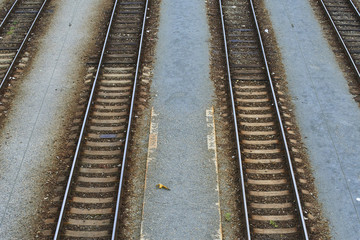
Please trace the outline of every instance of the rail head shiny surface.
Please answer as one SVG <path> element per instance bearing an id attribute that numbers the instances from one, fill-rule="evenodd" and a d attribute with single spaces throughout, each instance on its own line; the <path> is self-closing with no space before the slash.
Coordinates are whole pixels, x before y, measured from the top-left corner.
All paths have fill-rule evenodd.
<path id="1" fill-rule="evenodd" d="M 238 155 L 238 159 L 240 171 L 240 178 L 242 191 L 242 195 L 244 211 L 245 218 L 246 232 L 247 239 L 249 240 L 251 239 L 251 235 L 249 219 L 247 201 L 246 197 L 245 180 L 242 161 L 241 152 L 240 139 L 236 114 L 236 109 L 234 97 L 230 67 L 230 64 L 228 50 L 226 32 L 223 12 L 222 5 L 222 0 L 219 0 L 220 14 L 222 27 L 224 44 L 226 61 L 228 80 L 230 95 L 232 108 L 232 112 L 234 124 L 236 141 L 237 151 Z"/>
<path id="2" fill-rule="evenodd" d="M 257 19 L 255 10 L 254 5 L 252 0 L 249 0 L 251 7 L 252 12 L 258 35 L 259 41 L 261 48 L 263 58 L 267 73 L 267 77 L 270 85 L 274 104 L 276 110 L 279 127 L 280 128 L 283 141 L 283 145 L 284 145 L 289 166 L 293 188 L 294 188 L 294 193 L 296 198 L 297 204 L 300 220 L 302 227 L 304 239 L 308 240 L 309 238 L 302 206 L 300 196 L 297 185 L 296 180 L 295 174 L 290 153 L 284 128 L 279 108 L 275 91 L 271 75 L 266 53 L 265 50 L 259 25 Z"/>
<path id="3" fill-rule="evenodd" d="M 19 56 L 23 49 L 25 45 L 28 40 L 33 28 L 38 20 L 40 15 L 42 12 L 48 0 L 44 0 L 37 14 L 34 19 L 25 36 L 13 59 L 5 74 L 0 83 L 0 90 L 2 89 L 5 83 L 13 69 L 14 66 L 17 61 Z M 17 2 L 16 3 L 15 2 L 13 6 L 14 8 Z"/>
<path id="4" fill-rule="evenodd" d="M 360 19 L 360 12 L 359 11 L 352 0 L 348 0 L 352 6 L 354 10 L 357 14 L 357 15 Z"/>
<path id="5" fill-rule="evenodd" d="M 128 125 L 126 134 L 126 138 L 124 147 L 124 151 L 121 165 L 121 169 L 119 183 L 119 187 L 117 197 L 116 208 L 114 218 L 112 234 L 111 240 L 115 240 L 117 235 L 118 221 L 121 199 L 122 187 L 124 179 L 126 163 L 126 160 L 128 148 L 130 137 L 132 120 L 135 101 L 137 82 L 139 73 L 139 69 L 141 62 L 141 58 L 142 48 L 145 31 L 146 22 L 148 7 L 149 0 L 146 0 L 142 27 L 138 53 L 136 66 L 136 70 L 135 74 L 132 94 L 131 98 L 131 102 L 130 109 Z"/>
<path id="6" fill-rule="evenodd" d="M 349 50 L 334 21 L 332 18 L 330 13 L 323 0 L 319 0 L 334 30 L 335 31 L 338 38 L 341 43 L 342 46 L 345 51 L 347 56 L 350 61 L 352 66 L 356 73 L 358 78 L 358 81 L 360 81 L 360 72 Z M 360 20 L 360 14 L 353 2 L 350 0 L 349 0 L 349 4 L 351 4 L 354 10 L 357 14 Z"/>
<path id="7" fill-rule="evenodd" d="M 63 200 L 55 232 L 53 240 L 59 239 L 60 235 L 60 231 L 63 219 L 66 206 L 67 200 L 69 194 L 72 181 L 80 150 L 82 141 L 84 136 L 86 125 L 92 104 L 97 82 L 100 72 L 106 49 L 113 21 L 118 3 L 118 0 L 115 0 L 113 8 L 106 35 L 101 54 L 97 68 L 96 74 L 92 86 L 91 91 L 87 105 L 85 115 L 82 124 L 81 130 L 78 139 L 75 153 L 74 155 L 72 164 Z"/>
<path id="8" fill-rule="evenodd" d="M 12 12 L 16 5 L 19 1 L 20 0 L 15 0 L 11 7 L 10 8 L 0 24 L 0 30 L 3 30 L 1 29 L 5 23 Z"/>
<path id="9" fill-rule="evenodd" d="M 273 83 L 271 76 L 266 54 L 259 26 L 257 19 L 253 1 L 249 0 L 251 8 L 254 23 L 256 28 L 258 39 L 261 49 L 262 56 L 265 66 L 273 100 L 275 107 L 277 118 L 281 132 L 283 143 L 285 150 L 293 187 L 296 199 L 299 216 L 302 227 L 303 237 L 307 240 L 309 239 L 302 208 L 300 196 L 298 190 L 294 171 L 291 157 L 281 116 Z M 222 25 L 225 51 L 227 70 L 230 93 L 232 108 L 235 130 L 238 158 L 240 169 L 240 173 L 242 189 L 242 196 L 244 203 L 245 220 L 246 228 L 246 233 L 247 239 L 251 239 L 251 233 L 247 208 L 246 199 L 245 184 L 244 175 L 242 167 L 241 150 L 239 132 L 238 130 L 234 96 L 232 85 L 230 66 L 225 26 L 222 7 L 222 2 L 223 1 L 219 0 L 221 19 L 221 23 Z"/>

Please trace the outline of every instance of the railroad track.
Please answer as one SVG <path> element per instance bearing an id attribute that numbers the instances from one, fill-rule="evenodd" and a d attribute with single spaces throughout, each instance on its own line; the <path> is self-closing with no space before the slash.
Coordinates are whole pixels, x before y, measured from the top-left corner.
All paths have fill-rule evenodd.
<path id="1" fill-rule="evenodd" d="M 116 237 L 123 181 L 132 120 L 141 55 L 148 4 L 148 0 L 133 0 L 121 1 L 115 0 L 100 59 L 97 66 L 93 71 L 94 77 L 93 83 L 75 153 L 56 227 L 54 239 L 76 239 L 80 238 L 103 239 L 115 239 Z"/>
<path id="2" fill-rule="evenodd" d="M 360 27 L 360 14 L 353 1 L 351 0 L 319 0 L 339 40 L 356 73 L 358 77 L 358 81 L 360 81 L 360 72 L 359 68 L 360 64 L 360 35 L 359 31 Z"/>
<path id="3" fill-rule="evenodd" d="M 219 0 L 227 66 L 227 70 L 236 138 L 241 181 L 246 235 L 247 239 L 308 239 L 308 234 L 297 184 L 293 167 L 293 161 L 289 151 L 287 140 L 279 109 L 263 43 L 252 0 Z"/>
<path id="4" fill-rule="evenodd" d="M 15 67 L 17 61 L 25 45 L 29 38 L 31 33 L 43 10 L 48 0 L 15 0 L 1 21 L 0 26 L 0 91 L 7 84 L 5 84 L 9 79 L 10 75 Z"/>

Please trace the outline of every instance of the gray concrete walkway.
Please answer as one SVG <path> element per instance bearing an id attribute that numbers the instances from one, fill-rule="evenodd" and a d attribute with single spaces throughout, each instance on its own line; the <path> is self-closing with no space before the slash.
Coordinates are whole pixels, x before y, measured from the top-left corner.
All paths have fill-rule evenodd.
<path id="1" fill-rule="evenodd" d="M 148 160 L 142 227 L 142 239 L 221 239 L 220 228 L 219 201 L 216 168 L 216 156 L 214 152 L 214 136 L 212 132 L 211 114 L 212 98 L 214 91 L 212 83 L 209 77 L 209 33 L 206 14 L 205 2 L 201 0 L 186 0 L 180 1 L 162 0 L 161 15 L 156 56 L 156 63 L 152 89 L 154 97 L 153 104 L 154 108 L 151 133 L 150 152 Z M 171 191 L 155 188 L 160 182 L 171 189 Z M 157 142 L 153 141 L 157 136 Z"/>
<path id="2" fill-rule="evenodd" d="M 323 36 L 322 30 L 313 13 L 308 1 L 304 0 L 264 0 L 269 11 L 281 50 L 291 93 L 296 107 L 296 112 L 302 135 L 309 153 L 319 194 L 319 199 L 323 204 L 324 215 L 330 220 L 331 233 L 334 239 L 345 240 L 356 240 L 360 239 L 360 144 L 360 111 L 349 92 L 347 83 L 337 63 L 334 55 Z"/>
<path id="3" fill-rule="evenodd" d="M 43 199 L 42 184 L 47 178 L 46 172 L 56 160 L 54 149 L 63 129 L 67 107 L 72 100 L 76 90 L 77 81 L 83 81 L 83 76 L 79 74 L 79 66 L 83 66 L 81 59 L 83 53 L 86 49 L 93 33 L 97 31 L 95 24 L 101 13 L 100 9 L 105 1 L 91 0 L 63 0 L 59 3 L 49 30 L 39 44 L 40 49 L 29 73 L 20 80 L 22 82 L 18 92 L 13 102 L 13 106 L 7 117 L 8 121 L 0 133 L 0 239 L 32 239 L 31 227 L 37 214 L 38 206 Z M 89 24 L 89 19 L 93 19 L 93 24 Z"/>

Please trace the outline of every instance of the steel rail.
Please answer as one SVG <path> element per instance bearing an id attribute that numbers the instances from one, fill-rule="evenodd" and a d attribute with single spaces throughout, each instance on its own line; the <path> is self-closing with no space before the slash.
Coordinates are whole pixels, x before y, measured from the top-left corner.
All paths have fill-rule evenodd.
<path id="1" fill-rule="evenodd" d="M 337 35 L 337 36 L 341 43 L 343 48 L 345 51 L 350 61 L 352 66 L 356 72 L 356 73 L 358 77 L 358 81 L 360 81 L 360 73 L 354 60 L 346 44 L 340 33 L 327 8 L 323 0 L 320 0 L 321 4 L 327 15 L 327 16 L 331 23 Z M 350 0 L 349 1 L 350 3 L 360 18 L 360 14 L 359 12 L 352 1 Z"/>
<path id="2" fill-rule="evenodd" d="M 1 29 L 7 20 L 9 16 L 12 12 L 15 6 L 18 2 L 20 0 L 16 0 L 16 2 L 15 0 L 11 7 L 8 11 L 6 15 L 3 19 L 1 23 L 0 24 L 0 29 Z"/>
<path id="3" fill-rule="evenodd" d="M 6 73 L 2 79 L 0 85 L 0 90 L 1 90 L 6 80 L 10 74 L 21 52 L 31 33 L 33 28 L 37 21 L 44 7 L 48 1 L 49 0 L 44 0 L 44 1 L 39 10 L 28 31 L 25 37 L 20 46 L 17 50 L 17 52 L 14 57 Z"/>
<path id="4" fill-rule="evenodd" d="M 355 5 L 352 0 L 349 0 L 349 1 L 353 8 L 356 12 L 358 16 L 359 17 L 360 17 L 360 13 Z"/>
<path id="5" fill-rule="evenodd" d="M 283 142 L 285 149 L 291 175 L 294 192 L 296 197 L 297 205 L 299 213 L 303 231 L 304 238 L 307 240 L 309 239 L 308 232 L 306 226 L 305 219 L 303 213 L 300 197 L 298 190 L 294 171 L 291 157 L 284 128 L 279 108 L 277 101 L 276 93 L 275 92 L 271 75 L 264 46 L 262 39 L 261 33 L 257 19 L 255 10 L 254 5 L 252 0 L 249 0 L 251 7 L 252 13 L 256 27 L 263 58 L 267 73 L 268 80 L 270 85 L 274 104 L 276 111 Z"/>
<path id="6" fill-rule="evenodd" d="M 142 49 L 143 42 L 145 30 L 146 20 L 149 0 L 146 0 L 145 8 L 144 13 L 143 22 L 139 47 L 137 61 L 136 66 L 136 70 L 134 79 L 133 90 L 131 100 L 129 119 L 128 124 L 125 143 L 123 157 L 121 167 L 121 172 L 119 182 L 119 186 L 116 205 L 116 209 L 114 219 L 112 235 L 112 240 L 116 239 L 117 232 L 118 218 L 120 206 L 121 198 L 122 185 L 124 180 L 126 160 L 128 147 L 130 136 L 132 120 L 134 106 L 136 91 L 136 87 L 137 83 L 140 64 Z"/>
<path id="7" fill-rule="evenodd" d="M 227 43 L 226 32 L 224 19 L 223 15 L 222 4 L 222 0 L 219 0 L 220 13 L 222 26 L 223 36 L 225 51 L 227 70 L 228 80 L 230 92 L 233 119 L 234 123 L 236 140 L 237 149 L 239 166 L 240 170 L 240 177 L 242 192 L 243 203 L 246 227 L 246 231 L 247 239 L 250 240 L 251 238 L 250 224 L 249 222 L 248 209 L 246 197 L 245 180 L 243 171 L 243 167 L 241 153 L 240 139 L 236 114 L 236 108 L 234 99 L 234 95 L 230 68 L 230 64 Z"/>
<path id="8" fill-rule="evenodd" d="M 86 110 L 81 129 L 77 143 L 76 150 L 74 156 L 72 165 L 69 176 L 60 212 L 54 236 L 54 240 L 58 239 L 60 234 L 60 230 L 64 214 L 68 196 L 69 194 L 74 172 L 76 166 L 80 151 L 81 144 L 83 139 L 87 122 L 95 91 L 101 68 L 105 53 L 110 33 L 118 2 L 118 0 L 115 0 L 113 8 L 106 35 L 98 65 L 88 102 Z"/>

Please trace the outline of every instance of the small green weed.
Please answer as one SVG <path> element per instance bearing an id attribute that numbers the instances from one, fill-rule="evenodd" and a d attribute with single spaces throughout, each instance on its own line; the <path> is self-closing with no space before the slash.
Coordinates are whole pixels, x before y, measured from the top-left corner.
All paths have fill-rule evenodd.
<path id="1" fill-rule="evenodd" d="M 7 35 L 10 35 L 14 33 L 15 27 L 13 26 L 12 25 L 7 33 Z"/>
<path id="2" fill-rule="evenodd" d="M 276 222 L 272 220 L 271 219 L 269 223 L 271 223 L 269 224 L 276 228 L 278 228 L 278 226 Z"/>
<path id="3" fill-rule="evenodd" d="M 226 213 L 225 216 L 225 220 L 229 222 L 230 222 L 232 218 L 231 213 Z"/>

